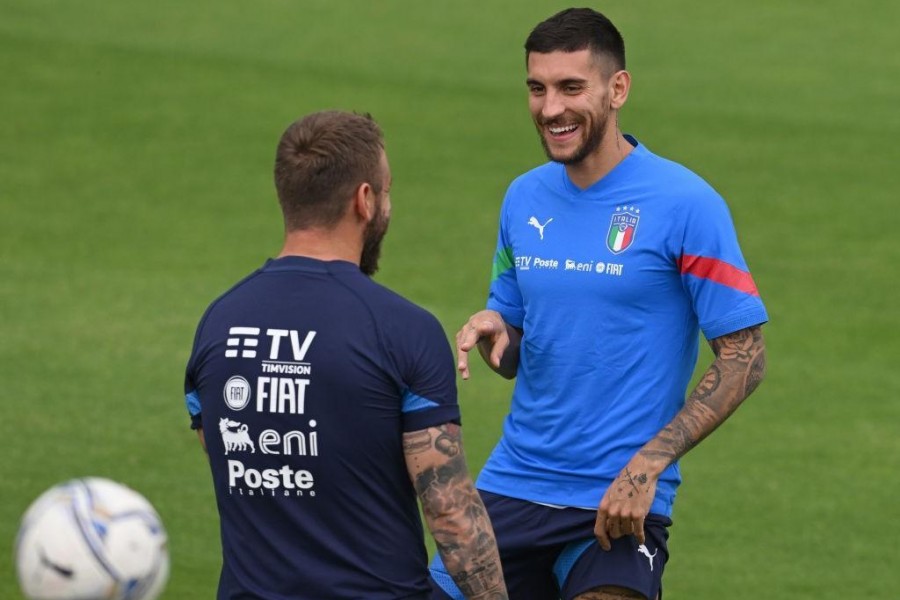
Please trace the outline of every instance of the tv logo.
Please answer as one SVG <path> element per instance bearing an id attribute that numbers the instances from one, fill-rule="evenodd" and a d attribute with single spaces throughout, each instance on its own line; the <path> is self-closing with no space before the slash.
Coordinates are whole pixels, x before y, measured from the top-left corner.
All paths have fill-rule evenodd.
<path id="1" fill-rule="evenodd" d="M 297 330 L 275 329 L 266 329 L 265 335 L 269 340 L 269 352 L 268 361 L 278 361 L 282 346 L 282 340 L 288 339 L 292 358 L 295 363 L 302 363 L 316 335 L 316 331 L 309 331 L 301 341 L 300 334 Z M 261 329 L 256 327 L 231 327 L 226 342 L 227 349 L 225 353 L 226 358 L 235 358 L 239 356 L 243 358 L 256 358 Z"/>
<path id="2" fill-rule="evenodd" d="M 261 333 L 259 328 L 249 327 L 231 327 L 228 334 L 235 337 L 229 337 L 226 342 L 228 348 L 225 353 L 226 358 L 233 358 L 238 356 L 239 351 L 236 347 L 242 347 L 243 348 L 240 354 L 242 358 L 256 358 L 256 349 L 258 342 L 257 336 Z"/>

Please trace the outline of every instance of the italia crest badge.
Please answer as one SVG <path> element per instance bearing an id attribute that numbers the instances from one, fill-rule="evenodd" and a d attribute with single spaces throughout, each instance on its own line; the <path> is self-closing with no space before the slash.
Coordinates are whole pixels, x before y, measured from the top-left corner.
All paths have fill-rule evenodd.
<path id="1" fill-rule="evenodd" d="M 618 254 L 625 251 L 632 245 L 636 232 L 640 217 L 639 215 L 640 211 L 633 206 L 620 206 L 616 208 L 616 212 L 612 215 L 606 241 L 608 249 L 614 254 Z"/>

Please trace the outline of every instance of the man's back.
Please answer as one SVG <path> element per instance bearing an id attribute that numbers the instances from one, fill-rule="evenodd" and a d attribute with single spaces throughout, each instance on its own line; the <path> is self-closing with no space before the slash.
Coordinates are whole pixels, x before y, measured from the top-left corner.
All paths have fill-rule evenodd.
<path id="1" fill-rule="evenodd" d="M 272 260 L 212 304 L 200 324 L 187 374 L 186 393 L 197 403 L 190 409 L 202 422 L 220 514 L 224 560 L 219 598 L 230 598 L 248 594 L 268 598 L 414 598 L 428 591 L 422 529 L 401 443 L 402 434 L 459 419 L 451 352 L 441 327 L 431 315 L 362 275 L 357 265 L 341 261 L 324 262 L 299 256 Z"/>

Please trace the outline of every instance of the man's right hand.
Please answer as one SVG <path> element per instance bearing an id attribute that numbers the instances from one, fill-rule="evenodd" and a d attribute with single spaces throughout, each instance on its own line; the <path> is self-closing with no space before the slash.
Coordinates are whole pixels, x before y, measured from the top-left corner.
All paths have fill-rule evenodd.
<path id="1" fill-rule="evenodd" d="M 511 346 L 510 329 L 498 312 L 491 310 L 483 310 L 472 315 L 459 331 L 456 336 L 458 363 L 457 368 L 463 379 L 468 379 L 470 374 L 468 360 L 470 351 L 477 345 L 482 356 L 491 368 L 505 377 L 511 377 L 515 375 L 516 359 L 511 376 L 505 372 L 501 362 L 506 351 Z M 515 339 L 517 351 L 517 345 L 518 339 Z"/>

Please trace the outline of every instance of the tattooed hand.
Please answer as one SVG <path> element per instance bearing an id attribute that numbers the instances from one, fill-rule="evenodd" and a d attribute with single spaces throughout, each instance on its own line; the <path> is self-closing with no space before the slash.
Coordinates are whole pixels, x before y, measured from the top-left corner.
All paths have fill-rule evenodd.
<path id="1" fill-rule="evenodd" d="M 644 521 L 654 498 L 658 475 L 649 469 L 645 459 L 639 453 L 628 464 L 607 489 L 599 505 L 594 531 L 600 545 L 605 550 L 611 550 L 611 540 L 633 534 L 641 545 L 645 542 L 644 529 Z"/>

